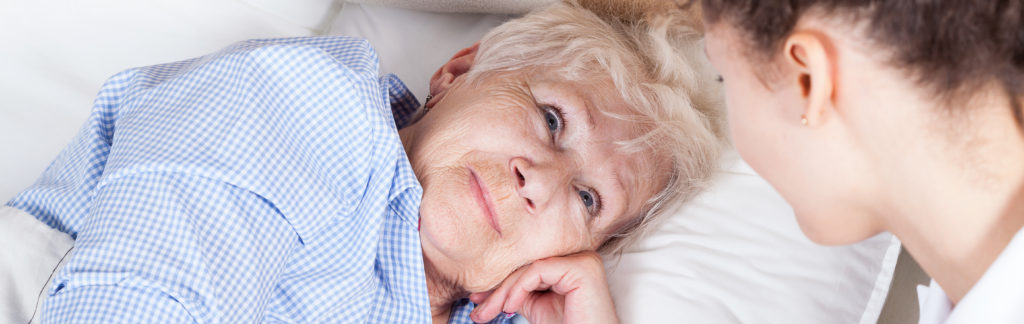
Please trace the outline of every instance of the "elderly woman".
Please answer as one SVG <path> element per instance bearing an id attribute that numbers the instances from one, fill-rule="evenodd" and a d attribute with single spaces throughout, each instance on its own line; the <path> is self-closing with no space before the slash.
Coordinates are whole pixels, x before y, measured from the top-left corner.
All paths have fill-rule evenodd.
<path id="1" fill-rule="evenodd" d="M 923 323 L 1024 323 L 1024 229 L 1024 139 L 1021 107 L 1024 100 L 1024 1 L 906 1 L 902 0 L 856 1 L 813 0 L 795 1 L 704 0 L 708 56 L 724 77 L 732 136 L 741 155 L 792 204 L 803 231 L 813 240 L 827 244 L 844 244 L 863 240 L 883 230 L 895 234 L 933 280 L 924 298 L 919 320 Z"/>
<path id="2" fill-rule="evenodd" d="M 651 24 L 631 23 L 628 19 L 603 18 L 575 4 L 560 4 L 502 25 L 473 46 L 460 51 L 434 74 L 422 106 L 395 76 L 377 76 L 375 54 L 364 40 L 340 37 L 248 41 L 199 59 L 126 71 L 111 78 L 98 95 L 88 123 L 37 183 L 8 203 L 76 239 L 72 256 L 50 285 L 42 316 L 45 321 L 132 322 L 469 322 L 473 301 L 484 302 L 471 319 L 484 322 L 502 313 L 521 313 L 533 321 L 611 322 L 616 320 L 598 252 L 613 252 L 656 215 L 693 194 L 711 173 L 720 141 L 712 78 L 697 60 L 699 34 L 669 18 L 650 18 Z"/>

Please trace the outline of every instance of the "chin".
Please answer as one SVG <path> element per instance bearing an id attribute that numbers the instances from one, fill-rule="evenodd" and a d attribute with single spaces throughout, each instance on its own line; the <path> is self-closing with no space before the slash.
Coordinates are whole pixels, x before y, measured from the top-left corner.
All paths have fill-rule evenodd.
<path id="1" fill-rule="evenodd" d="M 515 268 L 508 264 L 509 259 L 500 257 L 505 255 L 494 240 L 486 235 L 477 223 L 465 219 L 458 215 L 444 212 L 421 212 L 421 220 L 420 235 L 425 255 L 443 275 L 457 284 L 459 289 L 472 293 L 488 291 L 497 287 Z"/>
<path id="2" fill-rule="evenodd" d="M 445 191 L 425 192 L 420 210 L 420 237 L 424 241 L 420 244 L 429 244 L 448 259 L 463 261 L 487 249 L 494 244 L 493 239 L 487 233 L 490 229 L 489 225 L 485 224 L 478 220 L 476 215 L 468 211 L 475 210 L 476 206 L 465 206 L 465 202 L 471 199 L 458 194 Z"/>
<path id="3" fill-rule="evenodd" d="M 881 230 L 874 229 L 867 220 L 867 217 L 863 215 L 843 215 L 848 217 L 843 217 L 838 213 L 823 212 L 810 215 L 803 213 L 797 213 L 796 217 L 800 227 L 805 236 L 814 242 L 821 245 L 834 246 L 847 245 L 857 243 L 877 235 Z M 828 218 L 816 217 L 814 216 L 825 216 Z"/>
<path id="4" fill-rule="evenodd" d="M 466 234 L 472 230 L 465 228 L 466 223 L 460 219 L 460 215 L 457 208 L 448 205 L 447 201 L 438 201 L 436 196 L 444 196 L 442 195 L 433 195 L 425 192 L 420 209 L 420 236 L 429 242 L 422 242 L 425 244 L 429 243 L 446 254 L 449 254 L 448 251 L 457 250 L 460 245 L 464 245 L 467 239 Z"/>

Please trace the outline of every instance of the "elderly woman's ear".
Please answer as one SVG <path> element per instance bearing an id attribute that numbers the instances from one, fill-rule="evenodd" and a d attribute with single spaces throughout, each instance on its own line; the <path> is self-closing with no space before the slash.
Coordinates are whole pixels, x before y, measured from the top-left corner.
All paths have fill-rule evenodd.
<path id="1" fill-rule="evenodd" d="M 467 72 L 473 66 L 479 45 L 479 41 L 471 46 L 463 49 L 456 53 L 450 60 L 440 67 L 430 79 L 429 92 L 431 99 L 423 105 L 430 108 L 437 102 L 441 100 L 454 83 Z"/>

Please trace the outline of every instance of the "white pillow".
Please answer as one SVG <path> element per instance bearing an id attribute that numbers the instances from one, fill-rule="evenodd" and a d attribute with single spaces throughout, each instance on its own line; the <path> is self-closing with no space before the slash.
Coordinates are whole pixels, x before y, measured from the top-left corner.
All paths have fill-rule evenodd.
<path id="1" fill-rule="evenodd" d="M 609 260 L 609 280 L 620 317 L 626 323 L 694 322 L 699 323 L 745 322 L 790 323 L 875 323 L 886 297 L 900 245 L 890 234 L 883 234 L 859 244 L 843 247 L 823 247 L 810 242 L 801 232 L 789 207 L 765 181 L 730 151 L 723 160 L 722 169 L 711 188 L 678 213 L 669 216 L 656 231 L 627 250 L 619 260 Z M 330 33 L 365 37 L 372 43 L 381 58 L 383 73 L 397 73 L 421 100 L 425 96 L 429 77 L 458 50 L 474 43 L 491 28 L 506 20 L 506 15 L 425 12 L 363 4 L 346 3 L 331 24 Z"/>
<path id="2" fill-rule="evenodd" d="M 666 219 L 656 230 L 628 249 L 619 260 L 607 260 L 610 284 L 621 318 L 630 323 L 651 323 L 671 320 L 698 323 L 742 322 L 775 323 L 875 323 L 884 305 L 901 245 L 891 234 L 885 233 L 854 245 L 835 247 L 820 246 L 808 240 L 799 229 L 792 211 L 782 198 L 731 150 L 724 156 L 722 167 L 709 190 Z"/>
<path id="3" fill-rule="evenodd" d="M 507 20 L 509 16 L 493 14 L 484 15 L 480 14 L 428 12 L 346 2 L 329 27 L 328 34 L 354 36 L 362 37 L 370 41 L 379 56 L 381 73 L 395 73 L 421 101 L 426 97 L 429 85 L 429 78 L 459 50 L 472 45 L 483 37 L 486 32 Z"/>

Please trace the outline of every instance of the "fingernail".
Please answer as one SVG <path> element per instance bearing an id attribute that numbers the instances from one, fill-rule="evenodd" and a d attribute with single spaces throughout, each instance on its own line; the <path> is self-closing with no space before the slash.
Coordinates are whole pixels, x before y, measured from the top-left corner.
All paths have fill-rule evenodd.
<path id="1" fill-rule="evenodd" d="M 515 313 L 507 313 L 503 312 L 504 315 L 506 319 L 507 319 L 511 318 L 515 316 Z"/>

